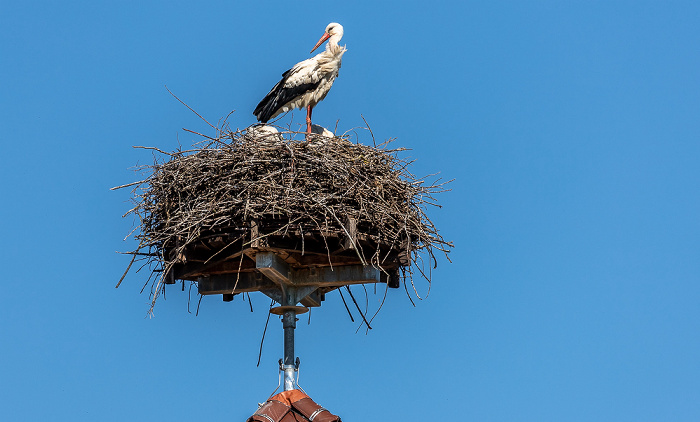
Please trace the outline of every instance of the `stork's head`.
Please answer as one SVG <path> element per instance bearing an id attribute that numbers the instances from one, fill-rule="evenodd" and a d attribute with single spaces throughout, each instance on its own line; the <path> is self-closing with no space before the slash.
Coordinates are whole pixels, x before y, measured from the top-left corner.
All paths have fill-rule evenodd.
<path id="1" fill-rule="evenodd" d="M 339 42 L 343 35 L 343 27 L 338 23 L 333 22 L 328 24 L 323 35 L 311 51 L 312 52 L 318 48 L 324 42 L 330 38 L 331 38 L 331 43 L 336 44 Z"/>
<path id="2" fill-rule="evenodd" d="M 331 36 L 336 36 L 340 39 L 343 35 L 343 26 L 338 23 L 333 22 L 329 24 L 328 25 L 325 30 L 325 33 L 330 35 Z"/>

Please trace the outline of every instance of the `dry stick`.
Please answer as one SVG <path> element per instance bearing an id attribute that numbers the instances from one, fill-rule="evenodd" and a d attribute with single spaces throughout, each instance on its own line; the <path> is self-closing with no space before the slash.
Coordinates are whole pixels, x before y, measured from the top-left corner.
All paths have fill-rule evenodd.
<path id="1" fill-rule="evenodd" d="M 406 271 L 409 272 L 409 276 L 412 283 L 412 275 L 410 271 L 410 266 L 408 270 L 404 270 L 404 276 L 403 278 L 405 290 L 410 301 L 413 306 L 416 307 L 416 305 L 411 296 L 407 288 L 406 277 L 405 273 Z"/>
<path id="2" fill-rule="evenodd" d="M 233 295 L 235 291 L 239 282 L 240 278 L 241 269 L 244 256 L 243 250 L 242 249 L 240 256 L 239 267 L 237 272 L 236 275 L 237 276 L 236 281 L 232 290 L 231 292 Z M 251 304 L 251 313 L 252 311 L 252 302 Z"/>
<path id="3" fill-rule="evenodd" d="M 154 277 L 156 273 L 155 272 L 151 272 L 151 273 L 147 279 L 145 284 L 143 285 L 141 291 L 140 289 L 140 293 L 144 293 L 142 292 L 144 291 L 146 286 L 150 283 L 152 278 Z M 138 270 L 135 272 L 137 273 L 145 266 L 149 264 L 151 262 L 147 262 Z"/>
<path id="4" fill-rule="evenodd" d="M 263 344 L 270 317 L 271 313 L 272 312 L 268 312 L 268 313 L 264 329 L 261 340 L 259 351 L 258 361 L 256 367 L 259 367 L 261 359 L 262 350 L 263 348 Z M 269 308 L 272 309 L 274 302 L 274 300 L 272 300 Z"/>
<path id="5" fill-rule="evenodd" d="M 134 251 L 130 252 L 124 252 L 116 251 L 116 253 L 126 255 L 139 256 L 143 256 L 148 257 L 157 256 L 157 254 L 150 253 L 146 253 Z"/>
<path id="6" fill-rule="evenodd" d="M 369 312 L 368 311 L 369 303 L 368 297 L 368 293 L 366 288 L 366 284 L 363 283 L 362 286 L 365 293 L 366 302 L 365 307 L 365 313 Z"/>
<path id="7" fill-rule="evenodd" d="M 208 136 L 192 130 L 185 128 L 181 128 L 185 131 L 198 135 L 211 140 L 215 141 L 217 140 L 216 138 L 212 138 Z"/>
<path id="8" fill-rule="evenodd" d="M 366 314 L 368 311 L 368 304 L 369 306 L 368 299 L 368 293 L 365 284 L 362 284 L 363 289 L 364 289 L 366 301 L 365 312 Z M 361 326 L 357 328 L 356 333 L 358 332 L 361 327 Z M 368 332 L 368 330 L 366 330 L 366 335 Z M 376 287 L 376 284 L 375 285 Z M 369 328 L 369 325 L 368 326 Z M 371 330 L 371 327 L 370 328 Z"/>
<path id="9" fill-rule="evenodd" d="M 165 87 L 168 92 L 182 104 L 199 117 L 215 130 L 219 130 L 217 128 L 210 123 L 198 113 L 185 103 L 181 100 L 173 93 L 168 89 L 167 84 Z"/>
<path id="10" fill-rule="evenodd" d="M 375 149 L 377 147 L 376 143 L 375 138 L 371 129 L 369 125 L 363 115 L 361 113 L 361 116 L 367 127 L 371 135 Z"/>
<path id="11" fill-rule="evenodd" d="M 323 230 L 317 220 L 310 216 L 313 222 L 315 222 L 319 232 L 321 235 L 323 239 L 326 249 L 327 253 L 326 254 L 328 258 L 329 262 L 330 270 L 333 271 L 333 265 L 330 254 L 330 248 L 328 244 L 326 235 L 325 235 Z"/>
<path id="12" fill-rule="evenodd" d="M 372 322 L 374 318 L 378 315 L 379 312 L 382 308 L 387 297 L 387 295 L 389 287 L 388 283 L 386 283 L 385 291 L 381 302 L 379 307 L 375 313 L 370 320 L 370 324 Z"/>
<path id="13" fill-rule="evenodd" d="M 294 223 L 302 218 L 303 217 L 298 217 L 296 218 L 290 222 L 285 224 L 286 225 L 270 233 L 262 235 L 259 236 L 254 239 L 251 239 L 251 241 L 245 243 L 244 245 L 248 245 L 252 243 L 253 241 L 262 239 L 273 235 L 282 231 L 286 229 L 286 227 Z"/>
<path id="14" fill-rule="evenodd" d="M 196 311 L 195 316 L 198 316 L 198 313 L 200 308 L 201 302 L 204 296 L 204 295 L 199 294 L 201 295 L 200 296 L 197 307 Z"/>
<path id="15" fill-rule="evenodd" d="M 118 288 L 126 276 L 128 272 L 135 260 L 137 255 L 135 254 L 134 254 L 130 262 L 125 271 L 116 285 L 115 288 Z"/>
<path id="16" fill-rule="evenodd" d="M 246 237 L 245 236 L 245 234 L 243 235 L 241 235 L 237 238 L 231 242 L 230 241 L 227 245 L 207 259 L 204 263 L 205 264 L 209 263 L 214 257 L 218 255 L 222 252 L 227 248 L 235 243 L 242 238 Z"/>
<path id="17" fill-rule="evenodd" d="M 139 182 L 134 182 L 118 186 L 110 188 L 110 190 L 115 190 L 131 186 L 136 185 L 143 183 L 143 181 L 137 181 Z"/>
<path id="18" fill-rule="evenodd" d="M 414 263 L 416 263 L 416 268 L 426 280 L 430 280 L 429 276 L 426 275 L 415 260 L 414 259 Z M 414 283 L 412 279 L 411 278 L 411 283 L 413 288 L 416 295 L 420 300 L 425 300 L 418 293 Z M 421 259 L 421 266 L 423 262 L 421 257 Z"/>
<path id="19" fill-rule="evenodd" d="M 354 323 L 354 319 L 350 311 L 342 293 L 342 289 L 338 289 L 338 291 L 340 294 L 342 301 L 345 306 L 347 312 L 352 322 Z"/>
<path id="20" fill-rule="evenodd" d="M 165 155 L 171 156 L 175 155 L 173 153 L 169 153 L 159 149 L 160 148 L 154 147 L 140 146 L 136 145 L 131 147 L 137 149 L 154 150 Z"/>
<path id="21" fill-rule="evenodd" d="M 155 304 L 160 292 L 161 286 L 164 286 L 164 279 L 167 272 L 165 269 L 159 278 L 154 290 L 153 291 L 153 296 L 148 314 L 152 316 L 155 306 Z M 168 266 L 165 267 L 168 268 Z"/>
<path id="22" fill-rule="evenodd" d="M 192 314 L 191 313 L 190 309 L 191 293 L 191 289 L 194 283 L 191 283 L 189 288 L 188 291 L 188 303 L 187 307 L 188 313 Z"/>
<path id="23" fill-rule="evenodd" d="M 372 328 L 367 321 L 351 291 L 349 285 L 345 285 L 346 289 L 350 295 L 354 303 L 364 322 L 367 325 L 368 329 L 372 329 Z"/>
<path id="24" fill-rule="evenodd" d="M 301 255 L 304 256 L 305 252 L 305 242 L 303 230 L 303 226 L 300 222 L 299 226 L 298 224 L 301 235 L 302 247 L 301 251 Z"/>

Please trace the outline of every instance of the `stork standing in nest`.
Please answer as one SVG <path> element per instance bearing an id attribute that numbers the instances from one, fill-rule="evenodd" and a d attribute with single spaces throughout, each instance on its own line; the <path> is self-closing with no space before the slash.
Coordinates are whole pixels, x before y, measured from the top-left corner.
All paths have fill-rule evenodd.
<path id="1" fill-rule="evenodd" d="M 312 132 L 311 116 L 313 107 L 325 98 L 339 72 L 341 65 L 341 58 L 346 50 L 345 46 L 337 45 L 343 35 L 343 27 L 337 23 L 330 23 L 326 28 L 324 34 L 311 51 L 315 50 L 324 42 L 328 40 L 325 51 L 313 57 L 296 64 L 294 67 L 283 73 L 282 78 L 256 107 L 253 113 L 259 121 L 265 123 L 280 114 L 297 108 L 301 109 L 305 107 L 307 111 L 307 134 Z"/>

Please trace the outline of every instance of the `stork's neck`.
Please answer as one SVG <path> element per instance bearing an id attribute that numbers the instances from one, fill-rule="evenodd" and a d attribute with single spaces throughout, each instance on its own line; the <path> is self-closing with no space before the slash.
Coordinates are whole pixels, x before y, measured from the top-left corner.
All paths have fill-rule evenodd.
<path id="1" fill-rule="evenodd" d="M 328 41 L 327 47 L 329 47 L 332 45 L 336 47 L 337 47 L 339 42 L 341 39 L 343 35 L 342 33 L 336 33 L 332 35 L 331 35 Z"/>
<path id="2" fill-rule="evenodd" d="M 342 37 L 342 33 L 338 34 L 335 34 L 330 37 L 326 45 L 325 51 L 333 55 L 336 55 L 345 51 L 345 47 L 338 44 Z"/>

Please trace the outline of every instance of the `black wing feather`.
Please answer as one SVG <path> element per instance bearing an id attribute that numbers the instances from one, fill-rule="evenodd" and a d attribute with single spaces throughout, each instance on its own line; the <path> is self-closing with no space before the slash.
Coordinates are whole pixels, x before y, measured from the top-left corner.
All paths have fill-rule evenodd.
<path id="1" fill-rule="evenodd" d="M 294 67 L 283 73 L 282 78 L 263 99 L 257 106 L 253 113 L 261 123 L 267 123 L 270 118 L 286 104 L 298 97 L 317 88 L 321 80 L 311 83 L 302 84 L 295 86 L 285 86 L 294 69 Z"/>

